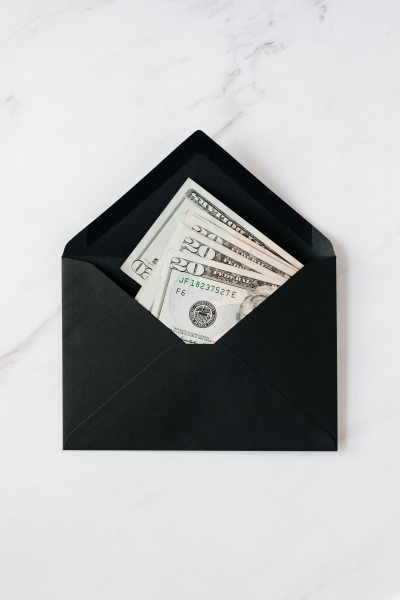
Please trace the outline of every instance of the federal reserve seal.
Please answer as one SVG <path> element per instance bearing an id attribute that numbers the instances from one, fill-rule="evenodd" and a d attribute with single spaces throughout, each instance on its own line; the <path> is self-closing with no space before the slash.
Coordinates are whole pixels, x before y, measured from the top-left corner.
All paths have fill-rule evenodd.
<path id="1" fill-rule="evenodd" d="M 205 328 L 209 327 L 214 324 L 217 314 L 215 307 L 209 302 L 205 301 L 198 301 L 192 305 L 189 311 L 189 316 L 192 323 L 197 327 L 201 328 Z"/>

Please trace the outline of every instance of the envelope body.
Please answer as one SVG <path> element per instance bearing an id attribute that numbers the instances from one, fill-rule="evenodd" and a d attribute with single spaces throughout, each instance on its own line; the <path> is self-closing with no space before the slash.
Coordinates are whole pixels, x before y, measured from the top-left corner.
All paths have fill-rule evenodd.
<path id="1" fill-rule="evenodd" d="M 98 450 L 337 450 L 336 275 L 336 258 L 330 241 L 258 180 L 203 132 L 196 131 L 142 180 L 67 244 L 62 259 L 63 321 L 63 449 Z M 133 299 L 140 286 L 119 269 L 121 265 L 188 177 L 193 179 L 305 265 L 298 273 L 213 345 L 187 345 Z"/>

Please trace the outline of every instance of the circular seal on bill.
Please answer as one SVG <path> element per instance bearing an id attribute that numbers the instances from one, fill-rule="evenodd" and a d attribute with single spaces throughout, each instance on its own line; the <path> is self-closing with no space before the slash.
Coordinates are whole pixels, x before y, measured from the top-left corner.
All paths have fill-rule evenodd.
<path id="1" fill-rule="evenodd" d="M 192 305 L 189 311 L 189 316 L 192 323 L 197 327 L 202 328 L 206 328 L 211 326 L 215 322 L 217 314 L 215 307 L 209 302 L 205 301 L 198 301 Z"/>

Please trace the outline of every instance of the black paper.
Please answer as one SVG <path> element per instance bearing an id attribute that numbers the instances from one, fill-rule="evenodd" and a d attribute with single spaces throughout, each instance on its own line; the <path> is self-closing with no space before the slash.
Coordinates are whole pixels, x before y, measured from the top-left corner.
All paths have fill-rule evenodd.
<path id="1" fill-rule="evenodd" d="M 140 182 L 68 243 L 63 254 L 63 347 L 64 449 L 275 450 L 337 450 L 336 352 L 336 277 L 335 256 L 331 243 L 327 239 L 201 131 L 192 135 Z M 188 176 L 306 265 L 297 274 L 213 345 L 187 345 L 134 300 L 139 286 L 119 268 Z"/>

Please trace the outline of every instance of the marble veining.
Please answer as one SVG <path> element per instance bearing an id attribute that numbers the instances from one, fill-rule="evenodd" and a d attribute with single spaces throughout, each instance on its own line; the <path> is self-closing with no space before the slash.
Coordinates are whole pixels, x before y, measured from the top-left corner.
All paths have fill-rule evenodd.
<path id="1" fill-rule="evenodd" d="M 0 591 L 7 600 L 88 599 L 243 600 L 400 600 L 400 454 L 399 351 L 400 245 L 399 105 L 400 3 L 374 0 L 228 0 L 23 0 L 8 4 L 0 21 L 0 191 L 3 211 L 0 226 L 1 277 L 0 310 Z M 338 339 L 340 444 L 338 453 L 204 453 L 62 452 L 61 343 L 61 255 L 66 242 L 131 187 L 195 129 L 202 129 L 332 240 L 338 257 Z"/>

